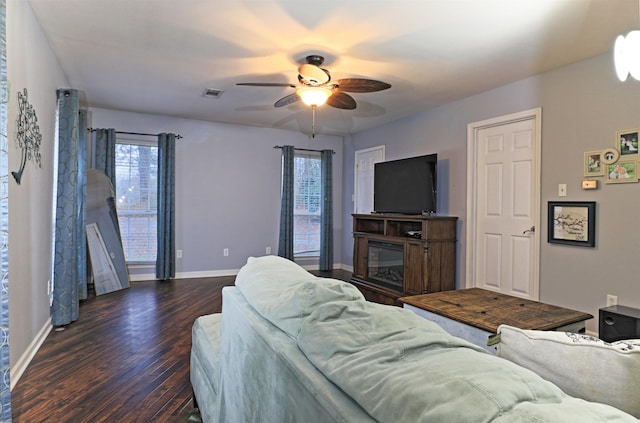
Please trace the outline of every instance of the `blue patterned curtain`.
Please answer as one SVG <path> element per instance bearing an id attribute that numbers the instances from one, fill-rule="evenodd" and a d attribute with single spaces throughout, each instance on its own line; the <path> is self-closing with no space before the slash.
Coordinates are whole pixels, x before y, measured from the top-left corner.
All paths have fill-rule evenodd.
<path id="1" fill-rule="evenodd" d="M 85 227 L 80 227 L 84 208 L 83 197 L 86 190 L 85 175 L 79 175 L 86 168 L 86 164 L 81 164 L 86 158 L 83 154 L 86 150 L 86 146 L 81 146 L 82 141 L 86 142 L 86 137 L 80 137 L 80 116 L 78 94 L 76 89 L 57 90 L 58 103 L 57 105 L 58 151 L 56 197 L 55 235 L 54 246 L 55 250 L 53 284 L 53 302 L 51 308 L 52 325 L 57 326 L 68 324 L 78 319 L 79 309 L 79 300 L 83 297 L 78 282 L 86 275 L 86 271 L 78 274 L 82 266 L 78 261 L 86 261 L 79 258 L 80 245 L 86 242 Z"/>
<path id="2" fill-rule="evenodd" d="M 87 126 L 88 120 L 88 111 L 83 109 L 79 111 L 79 128 L 78 151 L 78 182 L 77 227 L 76 229 L 79 237 L 78 242 L 78 285 L 79 299 L 87 299 L 87 278 L 88 274 L 87 261 L 86 225 L 87 169 L 87 136 L 88 130 Z"/>
<path id="3" fill-rule="evenodd" d="M 322 200 L 321 215 L 321 222 L 320 229 L 321 233 L 320 242 L 320 260 L 319 267 L 321 271 L 333 270 L 333 250 L 332 199 L 332 162 L 333 150 L 322 150 L 321 155 L 321 196 Z"/>
<path id="4" fill-rule="evenodd" d="M 110 179 L 115 192 L 116 187 L 115 168 L 115 157 L 116 131 L 112 128 L 107 129 L 97 129 L 93 132 L 94 136 L 92 141 L 93 147 L 94 168 L 103 171 Z"/>
<path id="5" fill-rule="evenodd" d="M 282 147 L 282 187 L 281 204 L 280 219 L 279 240 L 278 255 L 288 259 L 293 260 L 294 256 L 294 220 L 293 216 L 294 206 L 294 157 L 295 153 L 294 146 L 286 145 Z"/>
<path id="6" fill-rule="evenodd" d="M 11 422 L 12 416 L 10 386 L 9 328 L 8 267 L 9 260 L 8 255 L 8 157 L 7 126 L 8 122 L 7 103 L 9 96 L 9 90 L 7 80 L 6 49 L 6 0 L 0 0 L 0 86 L 1 90 L 0 113 L 0 423 Z"/>
<path id="7" fill-rule="evenodd" d="M 157 233 L 157 245 L 156 278 L 162 280 L 170 279 L 175 277 L 175 194 L 174 190 L 175 184 L 175 134 L 160 133 L 158 137 L 158 188 L 157 192 L 158 200 Z"/>

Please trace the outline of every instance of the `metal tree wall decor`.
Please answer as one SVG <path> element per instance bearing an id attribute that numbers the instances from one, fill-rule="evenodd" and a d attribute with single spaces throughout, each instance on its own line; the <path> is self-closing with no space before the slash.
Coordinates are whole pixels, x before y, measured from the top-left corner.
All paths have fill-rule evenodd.
<path id="1" fill-rule="evenodd" d="M 27 161 L 33 158 L 40 168 L 41 164 L 40 146 L 42 138 L 37 121 L 37 117 L 33 106 L 28 102 L 27 95 L 27 89 L 23 88 L 23 93 L 18 92 L 18 102 L 17 133 L 16 143 L 18 148 L 22 149 L 22 153 L 20 169 L 16 172 L 11 172 L 17 183 L 20 184 L 22 175 Z"/>

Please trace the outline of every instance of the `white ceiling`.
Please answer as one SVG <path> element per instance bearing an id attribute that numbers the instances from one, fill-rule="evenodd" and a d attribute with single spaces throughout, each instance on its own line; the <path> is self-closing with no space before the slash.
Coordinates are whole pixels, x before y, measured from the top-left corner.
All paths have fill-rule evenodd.
<path id="1" fill-rule="evenodd" d="M 315 133 L 336 134 L 354 133 L 448 102 L 609 51 L 617 35 L 640 26 L 638 0 L 320 0 L 316 1 L 300 0 L 28 0 L 67 76 L 72 87 L 81 91 L 83 104 L 94 107 L 310 132 L 312 112 L 299 102 L 283 108 L 273 108 L 274 101 L 293 92 L 292 88 L 235 86 L 236 82 L 297 82 L 297 68 L 308 54 L 322 54 L 333 79 L 363 77 L 389 82 L 393 88 L 376 93 L 352 94 L 358 103 L 356 110 L 340 110 L 325 106 L 318 109 Z M 219 100 L 202 96 L 206 87 L 225 91 Z"/>

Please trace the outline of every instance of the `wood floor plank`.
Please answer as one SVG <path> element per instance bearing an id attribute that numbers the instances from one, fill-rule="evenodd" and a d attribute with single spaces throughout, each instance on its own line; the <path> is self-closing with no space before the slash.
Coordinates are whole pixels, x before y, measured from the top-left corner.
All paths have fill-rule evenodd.
<path id="1" fill-rule="evenodd" d="M 20 423 L 57 422 L 180 422 L 192 411 L 192 402 L 189 378 L 189 357 L 191 345 L 191 327 L 196 317 L 221 311 L 221 288 L 234 283 L 235 276 L 215 278 L 206 278 L 165 281 L 133 282 L 131 288 L 88 299 L 81 303 L 79 320 L 65 327 L 63 331 L 52 331 L 49 335 L 12 392 L 13 421 Z"/>
<path id="2" fill-rule="evenodd" d="M 52 331 L 39 350 L 12 392 L 13 423 L 90 423 L 138 422 L 142 423 L 183 422 L 193 409 L 189 370 L 192 325 L 197 317 L 222 311 L 222 287 L 234 284 L 235 276 L 222 277 L 164 281 L 132 282 L 131 288 L 88 299 L 81 303 L 79 320 L 65 327 L 63 331 Z M 312 272 L 322 276 L 349 280 L 351 273 L 339 270 L 332 272 Z"/>

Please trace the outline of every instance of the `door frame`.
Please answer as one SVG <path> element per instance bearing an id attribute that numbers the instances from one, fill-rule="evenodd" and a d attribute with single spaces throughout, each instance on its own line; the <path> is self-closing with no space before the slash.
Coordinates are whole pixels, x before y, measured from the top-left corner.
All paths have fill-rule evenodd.
<path id="1" fill-rule="evenodd" d="M 476 262 L 475 246 L 477 238 L 477 191 L 476 187 L 477 177 L 477 158 L 478 132 L 483 129 L 533 119 L 535 130 L 534 173 L 533 178 L 535 182 L 532 193 L 532 202 L 534 210 L 534 225 L 536 229 L 533 235 L 533 246 L 534 256 L 531 264 L 533 284 L 531 296 L 534 300 L 539 300 L 539 286 L 540 238 L 541 232 L 540 217 L 541 189 L 540 185 L 541 179 L 541 134 L 542 108 L 536 108 L 467 124 L 467 200 L 466 233 L 466 267 L 465 288 L 471 288 L 475 286 L 476 278 L 475 272 Z"/>
<path id="2" fill-rule="evenodd" d="M 363 154 L 369 153 L 373 151 L 380 150 L 382 154 L 382 161 L 386 161 L 386 145 L 382 144 L 377 146 L 356 150 L 354 153 L 354 192 L 352 201 L 353 203 L 353 211 L 357 212 L 356 208 L 358 203 L 357 201 L 360 194 L 360 191 L 358 185 L 358 155 Z"/>

